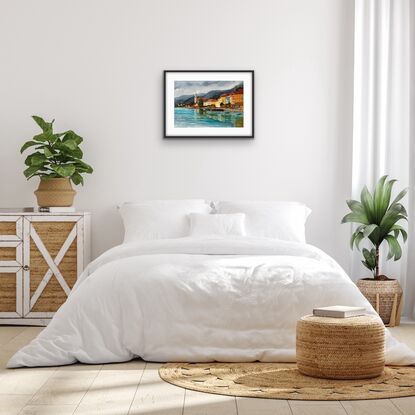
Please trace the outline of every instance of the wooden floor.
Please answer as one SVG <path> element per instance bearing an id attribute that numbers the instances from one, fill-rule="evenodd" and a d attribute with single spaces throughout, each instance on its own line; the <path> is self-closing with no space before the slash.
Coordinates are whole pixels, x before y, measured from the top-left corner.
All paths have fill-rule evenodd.
<path id="1" fill-rule="evenodd" d="M 91 365 L 76 365 L 54 368 L 40 368 L 7 370 L 4 366 L 11 355 L 40 332 L 42 328 L 28 327 L 0 327 L 0 415 L 26 414 L 37 415 L 101 414 L 112 415 L 140 414 L 155 415 L 329 415 L 415 415 L 415 397 L 366 401 L 313 402 L 238 398 L 207 394 L 182 389 L 163 382 L 158 376 L 158 364 L 135 361 L 123 364 Z M 406 324 L 392 329 L 395 336 L 415 348 L 415 324 Z"/>

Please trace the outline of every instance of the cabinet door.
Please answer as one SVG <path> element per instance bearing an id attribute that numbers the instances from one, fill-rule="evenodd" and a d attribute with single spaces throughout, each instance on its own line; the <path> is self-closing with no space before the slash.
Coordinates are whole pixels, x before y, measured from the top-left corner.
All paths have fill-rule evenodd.
<path id="1" fill-rule="evenodd" d="M 23 216 L 14 216 L 0 215 L 0 241 L 21 241 L 23 238 L 22 234 L 22 230 Z"/>
<path id="2" fill-rule="evenodd" d="M 66 300 L 82 269 L 83 216 L 54 216 L 37 216 L 25 217 L 24 230 L 24 252 L 23 256 L 24 266 L 24 316 L 28 318 L 44 318 L 51 317 Z"/>
<path id="3" fill-rule="evenodd" d="M 0 267 L 0 325 L 1 323 L 1 318 L 21 318 L 23 314 L 22 299 L 22 286 L 23 276 L 21 267 Z"/>

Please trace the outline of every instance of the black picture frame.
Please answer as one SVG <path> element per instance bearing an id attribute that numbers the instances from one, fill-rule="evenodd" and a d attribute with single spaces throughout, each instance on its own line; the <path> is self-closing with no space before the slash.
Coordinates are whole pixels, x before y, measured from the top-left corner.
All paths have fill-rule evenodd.
<path id="1" fill-rule="evenodd" d="M 163 137 L 165 139 L 238 139 L 253 139 L 255 135 L 255 92 L 254 70 L 202 70 L 163 70 L 163 119 L 164 123 L 163 132 L 164 132 Z M 167 77 L 168 73 L 232 73 L 250 73 L 251 75 L 252 94 L 251 95 L 252 99 L 251 106 L 251 133 L 248 135 L 199 135 L 190 136 L 186 135 L 171 135 L 167 134 L 167 104 L 166 99 Z"/>

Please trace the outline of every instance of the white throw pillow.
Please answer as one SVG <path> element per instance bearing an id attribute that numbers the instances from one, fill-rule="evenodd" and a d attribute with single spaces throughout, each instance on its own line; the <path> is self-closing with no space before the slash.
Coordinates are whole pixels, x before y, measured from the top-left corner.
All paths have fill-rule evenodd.
<path id="1" fill-rule="evenodd" d="M 120 211 L 123 221 L 125 230 L 124 243 L 140 240 L 158 239 L 177 238 L 189 235 L 190 230 L 188 214 L 193 212 L 206 214 L 210 213 L 211 209 L 210 205 L 206 201 L 197 199 L 193 200 L 162 200 L 146 201 L 135 203 L 125 203 L 120 207 Z"/>
<path id="2" fill-rule="evenodd" d="M 245 214 L 241 213 L 229 214 L 208 214 L 192 213 L 189 214 L 190 222 L 190 236 L 200 237 L 205 236 L 243 236 L 246 234 L 244 225 L 245 219 Z"/>
<path id="3" fill-rule="evenodd" d="M 305 225 L 307 218 L 311 212 L 309 208 L 303 204 L 295 202 L 239 201 L 221 201 L 216 204 L 216 209 L 218 213 L 235 213 L 240 212 L 246 214 L 245 223 L 246 234 L 249 236 L 260 237 L 266 237 L 289 241 L 306 242 L 305 233 Z"/>

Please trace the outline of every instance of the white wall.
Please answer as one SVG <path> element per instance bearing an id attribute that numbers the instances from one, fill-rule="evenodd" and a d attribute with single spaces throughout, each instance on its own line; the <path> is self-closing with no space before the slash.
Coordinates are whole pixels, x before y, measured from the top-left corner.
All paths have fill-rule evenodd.
<path id="1" fill-rule="evenodd" d="M 313 210 L 308 229 L 309 241 L 324 249 L 345 265 L 349 256 L 346 226 L 340 226 L 339 221 L 346 208 L 344 201 L 350 194 L 351 160 L 353 39 L 353 2 L 349 0 L 212 0 L 205 2 L 190 0 L 120 0 L 32 1 L 0 0 L 0 207 L 33 205 L 37 180 L 26 182 L 22 174 L 24 158 L 17 152 L 22 143 L 36 133 L 36 127 L 29 116 L 33 114 L 56 119 L 56 128 L 62 130 L 72 128 L 85 138 L 85 157 L 95 168 L 95 173 L 86 179 L 85 187 L 79 189 L 76 206 L 93 212 L 93 251 L 96 255 L 121 241 L 123 229 L 114 205 L 120 201 L 151 198 L 273 199 L 304 200 Z M 167 69 L 240 69 L 255 69 L 256 132 L 254 140 L 202 140 L 186 141 L 162 139 L 162 70 Z"/>

